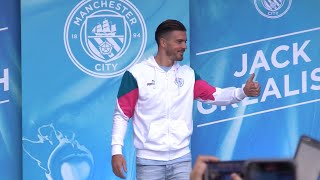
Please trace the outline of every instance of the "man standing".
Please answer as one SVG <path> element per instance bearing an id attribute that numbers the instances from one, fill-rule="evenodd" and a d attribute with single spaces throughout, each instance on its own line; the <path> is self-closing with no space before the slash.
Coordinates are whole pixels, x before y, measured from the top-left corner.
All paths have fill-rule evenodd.
<path id="1" fill-rule="evenodd" d="M 260 87 L 257 82 L 253 82 L 254 74 L 249 78 L 244 88 L 234 88 L 234 87 L 223 89 L 211 86 L 197 75 L 193 69 L 186 65 L 180 66 L 178 62 L 183 60 L 183 55 L 187 47 L 186 44 L 187 39 L 185 26 L 180 22 L 176 20 L 166 20 L 159 25 L 155 33 L 155 39 L 158 46 L 158 50 L 157 54 L 134 66 L 124 73 L 117 97 L 118 98 L 113 120 L 112 139 L 112 165 L 113 171 L 118 177 L 125 178 L 122 170 L 126 171 L 126 163 L 122 153 L 123 142 L 129 119 L 132 118 L 134 134 L 134 145 L 136 149 L 136 175 L 138 180 L 165 179 L 176 179 L 180 180 L 189 179 L 191 168 L 190 138 L 193 130 L 192 112 L 194 99 L 209 103 L 216 105 L 226 105 L 239 102 L 247 96 L 258 96 L 260 93 Z"/>

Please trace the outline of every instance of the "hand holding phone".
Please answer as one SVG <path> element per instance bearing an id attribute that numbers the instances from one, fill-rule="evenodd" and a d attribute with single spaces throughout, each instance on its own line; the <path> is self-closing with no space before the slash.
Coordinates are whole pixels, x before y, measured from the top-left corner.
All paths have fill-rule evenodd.
<path id="1" fill-rule="evenodd" d="M 207 163 L 214 162 L 220 161 L 219 160 L 219 159 L 213 156 L 203 156 L 203 155 L 198 157 L 190 174 L 190 180 L 200 180 L 202 179 L 207 168 Z"/>

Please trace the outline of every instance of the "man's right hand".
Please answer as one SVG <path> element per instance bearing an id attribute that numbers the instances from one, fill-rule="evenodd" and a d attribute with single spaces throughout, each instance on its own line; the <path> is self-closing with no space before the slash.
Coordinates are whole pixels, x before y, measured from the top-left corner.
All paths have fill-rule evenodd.
<path id="1" fill-rule="evenodd" d="M 112 169 L 115 175 L 123 179 L 125 179 L 125 177 L 123 173 L 122 168 L 126 173 L 127 171 L 126 162 L 123 156 L 124 155 L 118 154 L 112 156 Z"/>

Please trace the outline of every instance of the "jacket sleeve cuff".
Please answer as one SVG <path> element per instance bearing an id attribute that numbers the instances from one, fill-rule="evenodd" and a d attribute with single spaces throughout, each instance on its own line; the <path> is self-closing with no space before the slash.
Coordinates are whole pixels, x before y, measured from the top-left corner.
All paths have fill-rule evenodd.
<path id="1" fill-rule="evenodd" d="M 247 97 L 245 93 L 244 92 L 243 88 L 237 88 L 236 95 L 237 99 L 242 100 L 246 97 Z"/>
<path id="2" fill-rule="evenodd" d="M 112 145 L 112 156 L 118 154 L 122 154 L 122 146 L 120 145 Z"/>

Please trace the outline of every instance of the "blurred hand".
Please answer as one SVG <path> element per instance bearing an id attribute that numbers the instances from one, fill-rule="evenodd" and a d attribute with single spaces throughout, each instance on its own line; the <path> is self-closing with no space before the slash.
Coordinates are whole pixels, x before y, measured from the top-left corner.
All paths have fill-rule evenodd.
<path id="1" fill-rule="evenodd" d="M 231 179 L 234 180 L 242 180 L 242 179 L 238 174 L 234 173 L 232 174 L 231 175 Z"/>
<path id="2" fill-rule="evenodd" d="M 247 81 L 244 88 L 243 89 L 245 94 L 249 97 L 256 97 L 260 95 L 260 86 L 258 82 L 254 82 L 253 80 L 255 76 L 254 72 Z"/>
<path id="3" fill-rule="evenodd" d="M 123 173 L 122 168 L 126 173 L 127 171 L 126 162 L 123 156 L 124 155 L 118 154 L 112 156 L 112 169 L 114 174 L 119 177 L 123 179 L 125 179 L 125 177 Z"/>
<path id="4" fill-rule="evenodd" d="M 219 161 L 218 158 L 217 158 L 213 156 L 199 156 L 197 159 L 195 164 L 190 174 L 190 180 L 202 180 L 202 178 L 204 174 L 207 167 L 207 162 L 215 162 Z"/>

